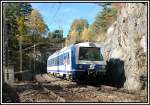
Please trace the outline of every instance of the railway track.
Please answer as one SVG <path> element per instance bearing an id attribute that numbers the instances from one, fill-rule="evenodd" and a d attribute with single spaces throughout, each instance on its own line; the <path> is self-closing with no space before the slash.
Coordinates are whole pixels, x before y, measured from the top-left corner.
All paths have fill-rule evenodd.
<path id="1" fill-rule="evenodd" d="M 78 84 L 74 82 L 66 80 L 60 79 L 62 78 L 57 78 L 51 75 L 50 76 L 46 74 L 40 74 L 35 77 L 40 86 L 44 88 L 42 89 L 46 92 L 51 92 L 49 93 L 54 95 L 53 96 L 58 98 L 57 102 L 140 102 L 147 101 L 147 100 L 146 96 L 143 96 L 138 92 L 129 91 L 122 88 L 123 89 L 117 89 L 119 88 L 103 85 L 98 86 L 94 86 L 83 84 Z"/>

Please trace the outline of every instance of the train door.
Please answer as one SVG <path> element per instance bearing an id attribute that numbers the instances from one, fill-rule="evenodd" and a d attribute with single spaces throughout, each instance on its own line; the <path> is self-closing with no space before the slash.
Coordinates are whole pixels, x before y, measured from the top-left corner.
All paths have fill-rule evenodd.
<path id="1" fill-rule="evenodd" d="M 64 67 L 65 75 L 67 71 L 66 68 L 66 55 L 64 55 Z"/>
<path id="2" fill-rule="evenodd" d="M 63 58 L 64 69 L 63 78 L 66 78 L 66 71 L 67 73 L 66 68 L 66 55 L 64 55 Z"/>
<path id="3" fill-rule="evenodd" d="M 57 73 L 59 73 L 59 55 L 57 58 Z"/>

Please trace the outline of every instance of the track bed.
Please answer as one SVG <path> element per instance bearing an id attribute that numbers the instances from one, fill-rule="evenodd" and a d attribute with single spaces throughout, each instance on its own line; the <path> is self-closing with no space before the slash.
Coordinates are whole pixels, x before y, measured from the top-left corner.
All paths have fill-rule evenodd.
<path id="1" fill-rule="evenodd" d="M 59 78 L 57 78 L 51 75 L 44 74 L 40 75 L 42 74 L 35 76 L 36 80 L 36 82 L 32 83 L 23 83 L 15 84 L 14 87 L 19 95 L 21 102 L 147 102 L 147 93 L 146 89 L 139 92 L 135 92 L 126 90 L 122 88 L 118 89 L 119 88 L 104 85 L 96 86 L 89 85 L 83 84 L 78 84 L 75 82 L 73 82 Z"/>

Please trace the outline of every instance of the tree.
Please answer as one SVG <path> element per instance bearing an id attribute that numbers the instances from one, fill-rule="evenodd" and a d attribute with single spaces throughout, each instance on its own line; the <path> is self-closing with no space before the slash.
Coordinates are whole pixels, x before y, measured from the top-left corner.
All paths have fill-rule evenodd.
<path id="1" fill-rule="evenodd" d="M 48 32 L 48 38 L 51 39 L 53 38 L 53 36 L 52 32 Z"/>
<path id="2" fill-rule="evenodd" d="M 9 62 L 7 62 L 8 60 L 12 63 L 13 63 L 17 62 L 16 57 L 17 56 L 16 52 L 19 48 L 19 42 L 17 38 L 18 38 L 17 34 L 19 33 L 18 28 L 19 28 L 19 24 L 17 24 L 17 18 L 20 17 L 25 17 L 30 14 L 30 13 L 32 9 L 31 5 L 28 3 L 3 3 L 3 12 L 2 10 L 3 14 L 3 37 L 4 43 L 3 41 L 4 45 L 4 52 L 6 56 L 4 56 L 6 62 L 6 66 Z"/>
<path id="3" fill-rule="evenodd" d="M 84 31 L 83 29 L 81 39 L 83 41 L 92 41 L 92 34 L 90 28 L 88 28 L 84 27 Z"/>
<path id="4" fill-rule="evenodd" d="M 87 21 L 88 20 L 82 19 L 75 19 L 73 22 L 69 31 L 68 39 L 67 43 L 68 42 L 72 44 L 73 43 L 77 43 L 81 41 L 81 37 L 82 35 L 81 36 L 83 29 L 84 31 L 85 26 L 87 29 L 89 26 L 89 25 Z"/>
<path id="5" fill-rule="evenodd" d="M 63 38 L 63 30 L 57 30 L 59 29 L 55 30 L 53 33 L 52 31 L 52 38 Z"/>
<path id="6" fill-rule="evenodd" d="M 5 41 L 8 40 L 8 44 L 9 48 L 11 48 L 17 50 L 18 46 L 17 38 L 16 36 L 18 32 L 17 28 L 18 30 L 17 18 L 20 17 L 24 17 L 30 14 L 30 13 L 32 9 L 31 5 L 28 3 L 3 3 L 3 24 L 4 28 L 3 26 L 4 39 Z"/>
<path id="7" fill-rule="evenodd" d="M 27 34 L 27 26 L 25 22 L 25 17 L 19 17 L 15 20 L 17 20 L 18 29 L 18 33 L 21 37 L 22 36 Z"/>
<path id="8" fill-rule="evenodd" d="M 70 35 L 69 44 L 73 44 L 77 42 L 75 41 L 78 41 L 78 32 L 76 30 L 72 30 Z"/>
<path id="9" fill-rule="evenodd" d="M 3 57 L 4 63 L 3 61 L 4 66 L 8 67 L 10 63 L 18 65 L 19 61 L 20 60 L 16 59 L 20 57 L 17 55 L 19 55 L 17 51 L 18 51 L 19 47 L 19 40 L 17 38 L 19 37 L 16 35 L 20 34 L 21 35 L 25 33 L 25 30 L 22 29 L 25 29 L 24 21 L 26 21 L 25 18 L 28 14 L 29 15 L 32 9 L 31 5 L 28 3 L 4 3 L 3 2 L 2 7 L 3 12 L 2 10 L 3 19 L 2 17 L 3 21 L 2 19 L 3 25 L 3 47 L 4 45 L 3 49 L 4 53 L 3 51 Z M 16 72 L 16 67 L 15 70 Z M 21 17 L 23 18 L 20 18 Z"/>
<path id="10" fill-rule="evenodd" d="M 29 20 L 27 24 L 28 24 L 29 30 L 29 34 L 33 35 L 34 37 L 34 41 L 38 41 L 42 38 L 41 37 L 45 35 L 48 30 L 48 28 L 44 21 L 42 16 L 41 15 L 38 10 L 33 9 L 31 12 L 31 13 L 28 17 Z"/>
<path id="11" fill-rule="evenodd" d="M 96 17 L 96 19 L 92 25 L 91 24 L 92 32 L 93 34 L 98 35 L 100 36 L 98 36 L 99 40 L 103 41 L 99 38 L 105 39 L 105 34 L 107 30 L 114 21 L 116 20 L 117 16 L 117 9 L 113 8 L 111 8 L 110 3 L 106 3 L 100 4 L 102 3 L 98 4 L 103 7 L 103 11 L 98 13 Z"/>
<path id="12" fill-rule="evenodd" d="M 104 9 L 104 11 L 98 13 L 98 16 L 97 14 L 96 19 L 94 23 L 93 24 L 93 29 L 97 34 L 100 30 L 100 32 L 106 32 L 109 26 L 116 20 L 117 16 L 117 10 L 112 8 L 106 8 L 108 9 Z"/>
<path id="13" fill-rule="evenodd" d="M 81 32 L 83 31 L 84 27 L 88 27 L 89 25 L 87 21 L 88 20 L 82 19 L 75 19 L 72 24 L 71 27 L 70 31 L 74 30 L 78 31 L 80 37 Z"/>

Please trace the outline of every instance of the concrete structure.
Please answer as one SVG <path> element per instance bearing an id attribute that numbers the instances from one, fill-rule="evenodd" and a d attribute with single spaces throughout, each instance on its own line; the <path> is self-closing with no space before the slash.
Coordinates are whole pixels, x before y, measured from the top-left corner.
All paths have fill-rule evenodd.
<path id="1" fill-rule="evenodd" d="M 7 66 L 9 67 L 3 66 L 4 72 L 4 80 L 6 83 L 10 83 L 9 84 L 14 82 L 14 66 L 12 65 Z"/>
<path id="2" fill-rule="evenodd" d="M 15 74 L 15 82 L 22 81 L 30 81 L 34 78 L 32 78 L 33 74 L 31 71 L 27 70 L 20 72 L 15 72 L 14 76 Z"/>

